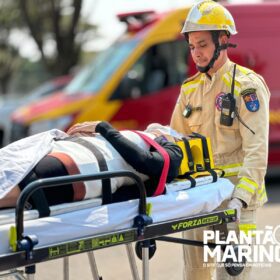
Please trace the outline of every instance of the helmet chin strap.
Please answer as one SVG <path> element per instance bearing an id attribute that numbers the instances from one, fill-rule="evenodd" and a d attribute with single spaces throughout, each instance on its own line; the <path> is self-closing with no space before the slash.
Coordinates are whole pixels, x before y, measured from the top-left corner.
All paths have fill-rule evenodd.
<path id="1" fill-rule="evenodd" d="M 213 55 L 210 61 L 207 66 L 203 67 L 197 65 L 196 67 L 199 72 L 203 73 L 207 73 L 213 66 L 215 62 L 218 58 L 220 54 L 221 46 L 217 47 L 216 47 Z"/>
<path id="2" fill-rule="evenodd" d="M 207 66 L 203 67 L 199 66 L 196 65 L 197 70 L 202 73 L 207 73 L 213 66 L 215 62 L 218 58 L 222 49 L 223 51 L 229 47 L 233 47 L 234 48 L 238 45 L 229 43 L 220 45 L 219 42 L 219 36 L 220 32 L 218 31 L 213 31 L 211 32 L 213 41 L 215 45 L 215 49 L 212 57 L 210 61 Z"/>

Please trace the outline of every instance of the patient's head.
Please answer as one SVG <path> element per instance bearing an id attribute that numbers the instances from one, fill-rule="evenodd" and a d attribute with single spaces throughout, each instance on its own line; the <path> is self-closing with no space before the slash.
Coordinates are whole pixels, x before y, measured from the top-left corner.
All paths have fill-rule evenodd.
<path id="1" fill-rule="evenodd" d="M 180 139 L 184 136 L 173 129 L 169 126 L 164 126 L 158 123 L 151 123 L 153 124 L 149 124 L 146 129 L 145 132 L 154 134 L 155 135 L 158 137 L 162 135 L 166 137 L 169 141 L 175 142 L 174 138 Z"/>

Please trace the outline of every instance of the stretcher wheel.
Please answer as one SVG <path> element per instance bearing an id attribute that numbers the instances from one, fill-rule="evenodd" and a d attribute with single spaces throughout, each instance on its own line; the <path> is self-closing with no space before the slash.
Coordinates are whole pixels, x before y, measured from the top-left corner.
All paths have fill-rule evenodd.
<path id="1" fill-rule="evenodd" d="M 232 276 L 237 276 L 242 272 L 245 267 L 246 261 L 246 259 L 243 255 L 241 262 L 233 262 L 235 261 L 231 258 L 227 258 L 225 262 L 225 268 L 228 274 Z M 234 250 L 237 260 L 238 258 L 238 246 L 234 246 Z"/>
<path id="2" fill-rule="evenodd" d="M 137 256 L 141 261 L 142 259 L 142 248 L 148 246 L 149 252 L 149 259 L 151 259 L 154 255 L 156 251 L 156 241 L 153 239 L 149 239 L 151 240 L 140 241 L 136 242 L 135 247 L 135 251 Z"/>

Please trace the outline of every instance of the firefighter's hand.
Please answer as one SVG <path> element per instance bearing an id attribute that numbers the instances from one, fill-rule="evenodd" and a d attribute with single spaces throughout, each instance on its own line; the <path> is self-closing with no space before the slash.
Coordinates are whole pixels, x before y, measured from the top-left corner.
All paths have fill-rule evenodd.
<path id="1" fill-rule="evenodd" d="M 227 206 L 230 209 L 236 209 L 237 215 L 237 221 L 235 222 L 239 223 L 240 222 L 241 212 L 242 207 L 243 209 L 243 204 L 241 200 L 237 198 L 234 198 L 230 200 Z"/>
<path id="2" fill-rule="evenodd" d="M 88 135 L 92 135 L 96 132 L 95 131 L 96 126 L 102 121 L 91 121 L 93 122 L 88 122 L 78 123 L 69 128 L 69 129 L 67 132 L 67 134 L 72 135 L 84 136 Z"/>

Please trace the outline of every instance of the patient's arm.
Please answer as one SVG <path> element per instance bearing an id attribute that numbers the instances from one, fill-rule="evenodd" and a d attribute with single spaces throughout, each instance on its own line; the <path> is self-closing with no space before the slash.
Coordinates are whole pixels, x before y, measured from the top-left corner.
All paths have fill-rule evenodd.
<path id="1" fill-rule="evenodd" d="M 17 186 L 13 188 L 6 196 L 1 199 L 0 200 L 0 208 L 11 207 L 15 207 L 16 205 L 16 203 L 20 193 L 20 190 L 18 186 Z"/>
<path id="2" fill-rule="evenodd" d="M 109 123 L 105 122 L 100 122 L 96 127 L 96 132 L 100 133 L 106 140 L 112 144 L 112 145 L 130 165 L 139 172 L 143 173 L 150 176 L 160 177 L 164 163 L 163 157 L 158 151 L 154 150 L 150 151 L 144 150 L 139 147 L 134 143 L 125 137 L 118 131 L 112 127 Z M 168 153 L 170 157 L 170 166 L 168 174 L 168 182 L 175 178 L 178 174 L 178 169 L 180 165 L 182 158 L 182 154 L 181 150 L 177 145 L 167 141 L 159 141 L 159 143 Z"/>

